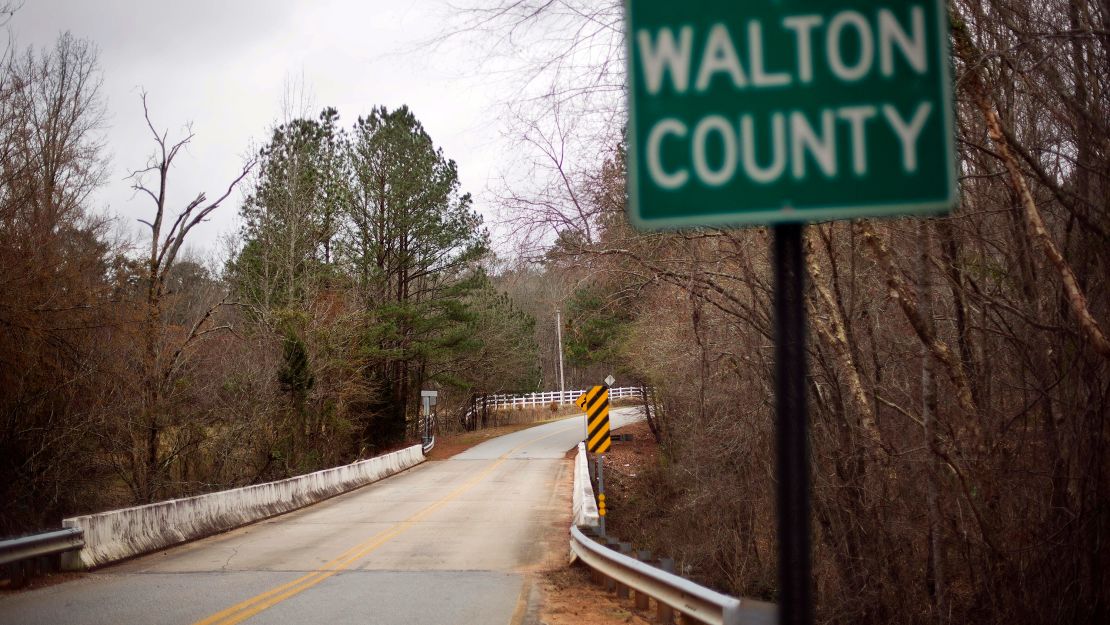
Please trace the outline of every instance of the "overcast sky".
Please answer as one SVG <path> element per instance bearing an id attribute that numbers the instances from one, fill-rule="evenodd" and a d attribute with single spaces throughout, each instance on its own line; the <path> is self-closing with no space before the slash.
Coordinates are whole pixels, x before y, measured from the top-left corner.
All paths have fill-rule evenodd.
<path id="1" fill-rule="evenodd" d="M 408 103 L 438 146 L 458 163 L 463 189 L 477 195 L 477 208 L 491 221 L 493 212 L 480 195 L 490 178 L 497 175 L 498 159 L 507 157 L 496 114 L 503 97 L 496 83 L 482 80 L 475 66 L 479 58 L 458 44 L 422 46 L 447 30 L 452 13 L 444 0 L 308 0 L 297 2 L 289 0 L 27 0 L 7 26 L 17 48 L 49 46 L 66 30 L 97 45 L 103 77 L 102 93 L 108 113 L 106 140 L 111 157 L 111 176 L 94 201 L 136 232 L 136 219 L 151 215 L 150 199 L 134 194 L 125 178 L 129 171 L 144 167 L 153 145 L 143 119 L 139 91 L 146 90 L 154 124 L 180 138 L 189 122 L 196 136 L 170 176 L 170 197 L 175 209 L 202 191 L 217 198 L 240 170 L 247 155 L 267 139 L 268 130 L 281 115 L 281 104 L 287 83 L 303 81 L 313 103 L 312 116 L 326 105 L 338 108 L 344 127 L 378 104 L 392 109 Z M 219 235 L 235 231 L 241 194 L 237 192 L 202 226 L 194 230 L 192 245 L 203 256 L 217 251 Z"/>

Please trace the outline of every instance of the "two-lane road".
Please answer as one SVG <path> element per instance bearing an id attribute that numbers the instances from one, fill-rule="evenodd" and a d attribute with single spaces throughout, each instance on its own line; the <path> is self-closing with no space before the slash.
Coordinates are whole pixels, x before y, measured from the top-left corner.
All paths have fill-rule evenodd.
<path id="1" fill-rule="evenodd" d="M 444 461 L 429 461 L 399 475 L 299 511 L 94 572 L 81 579 L 0 599 L 0 624 L 154 623 L 210 625 L 253 624 L 508 624 L 522 621 L 529 596 L 526 572 L 565 554 L 572 468 L 563 455 L 584 437 L 584 417 L 575 417 L 493 439 Z M 637 409 L 613 410 L 614 428 L 638 417 Z"/>

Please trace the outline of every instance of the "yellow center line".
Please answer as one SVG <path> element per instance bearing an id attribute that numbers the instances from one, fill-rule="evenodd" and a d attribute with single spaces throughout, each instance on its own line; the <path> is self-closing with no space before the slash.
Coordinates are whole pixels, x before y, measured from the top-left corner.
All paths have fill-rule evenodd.
<path id="1" fill-rule="evenodd" d="M 352 547 L 314 571 L 229 607 L 193 624 L 198 625 L 235 625 L 285 600 L 310 588 L 346 569 L 390 540 L 406 531 L 423 519 L 455 499 L 481 482 L 517 450 L 545 439 L 576 429 L 577 425 L 524 442 L 509 450 L 483 471 L 439 500 L 412 515 L 396 525 L 373 536 L 366 541 Z"/>

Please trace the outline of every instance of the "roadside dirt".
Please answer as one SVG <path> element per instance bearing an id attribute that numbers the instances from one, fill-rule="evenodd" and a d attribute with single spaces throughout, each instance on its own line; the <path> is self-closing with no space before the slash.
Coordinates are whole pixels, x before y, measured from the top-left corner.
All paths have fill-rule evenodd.
<path id="1" fill-rule="evenodd" d="M 591 582 L 588 569 L 580 565 L 564 567 L 541 574 L 538 579 L 542 593 L 542 603 L 539 615 L 539 623 L 543 625 L 610 625 L 618 623 L 629 623 L 637 625 L 648 625 L 652 622 L 648 613 L 638 613 L 634 610 L 632 601 L 622 601 Z"/>
<path id="2" fill-rule="evenodd" d="M 606 455 L 605 470 L 607 492 L 612 490 L 613 499 L 619 499 L 616 495 L 629 488 L 647 467 L 654 465 L 658 460 L 659 449 L 646 422 L 639 422 L 615 430 L 613 434 L 632 434 L 633 441 L 614 441 Z"/>
<path id="3" fill-rule="evenodd" d="M 0 598 L 14 594 L 47 587 L 66 582 L 83 578 L 88 574 L 84 572 L 51 572 L 36 576 L 28 579 L 24 585 L 20 586 L 13 586 L 10 579 L 0 580 Z"/>
<path id="4" fill-rule="evenodd" d="M 539 591 L 539 607 L 528 622 L 532 625 L 610 625 L 619 623 L 645 625 L 652 623 L 653 611 L 637 611 L 632 600 L 622 600 L 591 581 L 589 569 L 582 564 L 568 565 L 569 513 L 566 522 L 550 531 L 557 533 L 558 541 L 552 539 L 552 551 L 547 561 L 551 568 L 533 573 L 534 581 Z M 658 450 L 647 424 L 641 422 L 615 430 L 614 434 L 633 434 L 633 441 L 614 441 L 610 450 L 606 455 L 606 473 L 610 482 L 609 492 L 614 496 L 622 488 L 634 481 L 643 468 L 656 461 Z M 567 484 L 563 485 L 568 496 L 574 473 L 568 470 Z M 571 459 L 575 457 L 577 450 L 571 450 L 566 456 Z"/>

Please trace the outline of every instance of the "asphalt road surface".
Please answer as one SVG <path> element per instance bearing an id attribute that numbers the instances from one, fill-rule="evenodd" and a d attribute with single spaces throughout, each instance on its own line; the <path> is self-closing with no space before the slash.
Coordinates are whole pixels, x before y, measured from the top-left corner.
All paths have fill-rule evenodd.
<path id="1" fill-rule="evenodd" d="M 0 598 L 0 624 L 160 624 L 227 625 L 244 622 L 255 624 L 508 625 L 524 622 L 532 595 L 526 573 L 565 557 L 570 514 L 570 479 L 573 467 L 563 456 L 584 437 L 584 417 L 576 417 L 498 437 L 444 461 L 429 461 L 400 474 L 325 502 L 213 537 L 98 570 L 74 581 Z M 613 410 L 613 428 L 639 418 L 635 408 Z"/>

